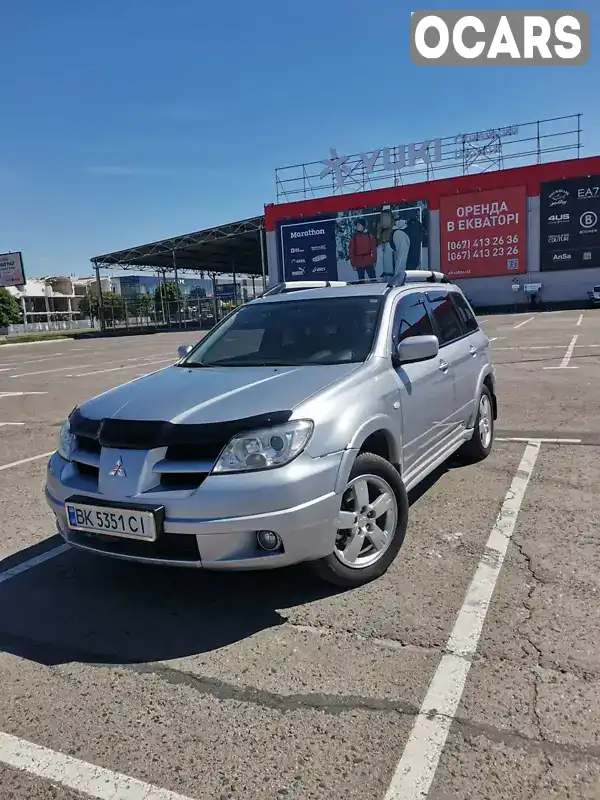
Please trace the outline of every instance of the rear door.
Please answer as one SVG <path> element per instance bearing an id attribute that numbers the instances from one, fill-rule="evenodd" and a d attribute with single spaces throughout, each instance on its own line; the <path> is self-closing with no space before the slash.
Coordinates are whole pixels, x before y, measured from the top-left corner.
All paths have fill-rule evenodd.
<path id="1" fill-rule="evenodd" d="M 411 471 L 415 470 L 435 452 L 440 441 L 445 435 L 448 415 L 452 413 L 454 398 L 453 372 L 450 367 L 441 368 L 443 358 L 437 357 L 426 361 L 406 364 L 395 368 L 398 381 L 397 388 L 401 409 L 402 425 L 398 435 L 402 443 L 403 471 L 409 482 Z M 410 336 L 435 334 L 423 292 L 412 292 L 400 296 L 395 309 L 392 331 L 392 347 Z"/>
<path id="2" fill-rule="evenodd" d="M 471 307 L 461 292 L 453 290 L 450 295 L 465 335 L 463 342 L 467 345 L 470 358 L 470 366 L 466 365 L 462 373 L 462 383 L 456 387 L 458 399 L 466 426 L 470 427 L 473 423 L 477 405 L 477 395 L 479 383 L 479 378 L 483 369 L 491 361 L 490 344 L 487 335 L 481 330 Z"/>
<path id="3" fill-rule="evenodd" d="M 433 320 L 434 328 L 440 344 L 440 359 L 446 364 L 453 377 L 453 396 L 447 412 L 445 431 L 447 438 L 451 438 L 466 422 L 474 408 L 474 397 L 468 398 L 475 368 L 466 330 L 464 329 L 448 290 L 440 288 L 426 292 L 427 303 Z M 469 384 L 469 389 L 465 384 Z"/>

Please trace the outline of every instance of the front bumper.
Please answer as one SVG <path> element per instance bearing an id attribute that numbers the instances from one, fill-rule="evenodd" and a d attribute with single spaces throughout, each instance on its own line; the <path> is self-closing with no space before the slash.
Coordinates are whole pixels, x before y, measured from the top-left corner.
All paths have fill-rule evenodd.
<path id="1" fill-rule="evenodd" d="M 164 535 L 157 543 L 133 542 L 116 537 L 95 537 L 68 528 L 64 503 L 73 494 L 86 495 L 90 502 L 119 499 L 106 494 L 94 493 L 75 487 L 69 477 L 69 464 L 56 454 L 49 461 L 45 495 L 56 517 L 58 531 L 67 542 L 78 549 L 136 562 L 227 570 L 270 569 L 320 559 L 334 550 L 341 496 L 335 490 L 342 459 L 342 452 L 317 459 L 304 454 L 287 466 L 264 472 L 210 476 L 193 492 L 171 491 L 149 491 L 127 498 L 131 502 L 165 505 Z M 273 553 L 261 550 L 255 536 L 258 530 L 273 530 L 281 536 L 282 548 Z"/>

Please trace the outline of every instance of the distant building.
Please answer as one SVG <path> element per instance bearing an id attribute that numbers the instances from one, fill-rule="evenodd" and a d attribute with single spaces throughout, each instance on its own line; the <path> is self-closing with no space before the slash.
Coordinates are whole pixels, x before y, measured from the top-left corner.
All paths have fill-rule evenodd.
<path id="1" fill-rule="evenodd" d="M 35 279 L 31 279 L 22 287 L 8 287 L 8 291 L 17 298 L 21 305 L 24 323 L 63 321 L 68 321 L 79 316 L 79 307 L 82 299 L 90 288 L 95 291 L 96 285 L 95 278 L 80 278 L 61 276 L 52 276 Z M 110 278 L 102 278 L 102 285 L 103 291 L 111 291 Z"/>

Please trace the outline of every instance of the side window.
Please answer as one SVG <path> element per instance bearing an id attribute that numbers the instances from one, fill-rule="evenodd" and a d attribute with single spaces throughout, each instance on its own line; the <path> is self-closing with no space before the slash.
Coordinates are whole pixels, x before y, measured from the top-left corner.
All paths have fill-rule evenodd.
<path id="1" fill-rule="evenodd" d="M 458 292 L 451 292 L 451 297 L 456 311 L 462 324 L 463 329 L 468 333 L 471 333 L 479 329 L 477 321 L 471 308 L 465 299 L 463 295 Z"/>
<path id="2" fill-rule="evenodd" d="M 434 332 L 425 301 L 423 293 L 414 293 L 400 299 L 395 312 L 393 327 L 393 340 L 395 344 L 410 336 L 425 335 L 433 335 Z"/>
<path id="3" fill-rule="evenodd" d="M 446 292 L 428 292 L 427 296 L 437 330 L 440 346 L 442 346 L 462 337 L 464 335 L 459 318 L 455 310 L 450 295 Z"/>

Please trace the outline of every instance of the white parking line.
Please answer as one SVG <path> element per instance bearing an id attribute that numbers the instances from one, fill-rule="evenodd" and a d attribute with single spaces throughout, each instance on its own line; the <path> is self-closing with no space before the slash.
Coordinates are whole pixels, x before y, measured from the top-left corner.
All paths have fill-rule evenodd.
<path id="1" fill-rule="evenodd" d="M 0 427 L 7 426 L 22 426 L 26 423 L 20 422 L 0 422 Z"/>
<path id="2" fill-rule="evenodd" d="M 91 367 L 95 367 L 107 364 L 113 364 L 118 361 L 121 365 L 125 362 L 142 361 L 156 356 L 163 355 L 163 353 L 150 353 L 145 356 L 141 355 L 125 359 L 121 358 L 113 358 L 108 361 L 104 361 L 93 363 L 75 364 L 71 364 L 67 366 L 45 370 L 14 374 L 9 378 L 17 378 L 61 372 L 65 372 L 69 370 Z M 88 374 L 96 374 L 94 373 L 85 373 Z"/>
<path id="3" fill-rule="evenodd" d="M 45 453 L 27 458 L 14 462 L 9 463 L 4 465 L 0 465 L 0 471 L 3 471 L 13 467 L 15 467 L 44 458 L 51 456 L 53 451 Z"/>
<path id="4" fill-rule="evenodd" d="M 12 392 L 0 392 L 0 399 L 4 397 L 13 397 L 31 395 L 45 395 L 49 392 L 31 391 L 14 391 Z"/>
<path id="5" fill-rule="evenodd" d="M 536 317 L 531 317 L 514 326 L 514 329 L 518 329 L 532 321 Z"/>
<path id="6" fill-rule="evenodd" d="M 576 325 L 579 326 L 581 326 L 584 316 L 585 315 L 581 314 L 577 321 Z"/>
<path id="7" fill-rule="evenodd" d="M 5 733 L 0 733 L 0 762 L 14 769 L 21 770 L 69 789 L 99 800 L 176 800 L 190 800 L 190 798 L 78 759 Z"/>
<path id="8" fill-rule="evenodd" d="M 533 439 L 525 437 L 494 437 L 494 441 L 507 442 L 515 442 L 526 443 L 533 442 L 553 444 L 581 444 L 583 439 L 567 438 L 539 438 Z"/>
<path id="9" fill-rule="evenodd" d="M 164 363 L 169 362 L 174 363 L 174 359 L 170 357 L 171 358 L 148 361 L 111 368 L 87 372 L 67 375 L 66 377 L 72 377 L 77 378 L 104 373 L 112 372 L 127 369 L 133 369 L 148 365 Z"/>
<path id="10" fill-rule="evenodd" d="M 54 548 L 24 562 L 4 572 L 0 573 L 0 584 L 5 582 L 41 564 L 46 562 L 71 549 L 69 545 L 65 543 Z"/>
<path id="11" fill-rule="evenodd" d="M 459 613 L 439 665 L 433 677 L 384 800 L 424 800 L 429 793 L 446 740 L 460 702 L 493 594 L 514 529 L 520 508 L 540 450 L 540 442 L 529 442 L 505 499 Z"/>
<path id="12" fill-rule="evenodd" d="M 545 370 L 568 369 L 578 369 L 578 366 L 570 366 L 569 363 L 572 357 L 573 353 L 579 335 L 575 335 L 572 339 L 568 346 L 564 356 L 559 366 L 544 367 Z"/>

